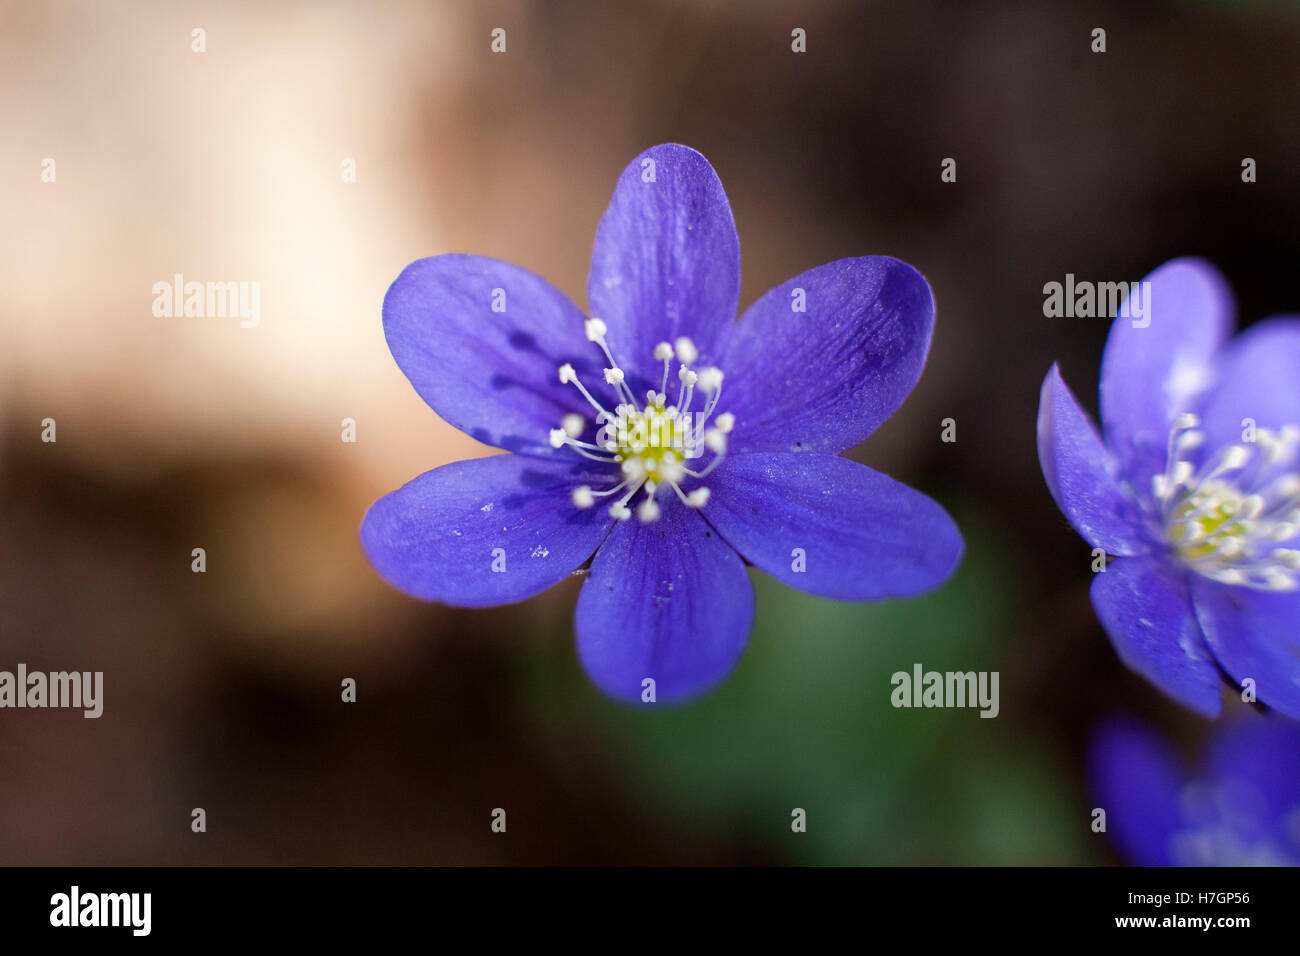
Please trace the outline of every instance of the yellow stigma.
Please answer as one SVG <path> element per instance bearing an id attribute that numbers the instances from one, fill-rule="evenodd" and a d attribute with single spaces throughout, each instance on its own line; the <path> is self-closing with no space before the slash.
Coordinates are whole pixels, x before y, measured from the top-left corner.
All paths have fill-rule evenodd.
<path id="1" fill-rule="evenodd" d="M 653 474 L 661 464 L 679 464 L 685 457 L 687 443 L 691 438 L 689 420 L 686 416 L 679 416 L 675 408 L 666 408 L 662 396 L 658 396 L 642 411 L 630 406 L 622 406 L 617 420 L 613 426 L 613 439 L 617 446 L 615 453 L 620 460 L 638 460 L 646 471 Z"/>
<path id="2" fill-rule="evenodd" d="M 1167 527 L 1167 538 L 1177 554 L 1185 560 L 1194 560 L 1232 550 L 1234 546 L 1223 547 L 1225 543 L 1246 538 L 1246 526 L 1231 520 L 1237 516 L 1240 506 L 1240 499 L 1220 497 L 1219 501 L 1202 510 L 1202 504 L 1193 496 L 1172 511 Z"/>

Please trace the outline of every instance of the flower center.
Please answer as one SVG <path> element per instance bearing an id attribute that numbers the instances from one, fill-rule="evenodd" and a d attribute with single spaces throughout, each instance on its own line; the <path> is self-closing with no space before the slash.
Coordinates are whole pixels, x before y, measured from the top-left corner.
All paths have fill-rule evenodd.
<path id="1" fill-rule="evenodd" d="M 631 517 L 630 502 L 639 491 L 646 495 L 635 511 L 642 522 L 656 521 L 661 512 L 655 496 L 663 487 L 671 488 L 687 507 L 702 508 L 708 501 L 710 490 L 701 483 L 687 492 L 682 483 L 701 480 L 716 468 L 725 455 L 726 436 L 735 424 L 731 413 L 719 414 L 711 428 L 708 424 L 720 399 L 723 373 L 714 367 L 693 369 L 699 351 L 688 337 L 657 344 L 652 355 L 664 364 L 660 388 L 648 390 L 642 405 L 632 393 L 607 341 L 607 326 L 601 319 L 591 318 L 585 324 L 587 338 L 601 349 L 610 366 L 604 369 L 604 380 L 619 399 L 612 412 L 606 409 L 579 380 L 571 363 L 559 367 L 559 381 L 574 385 L 595 410 L 595 441 L 581 440 L 592 424 L 576 412 L 565 416 L 560 428 L 550 431 L 550 443 L 554 448 L 569 447 L 584 457 L 618 466 L 615 477 L 622 477 L 611 487 L 597 491 L 586 485 L 575 488 L 571 496 L 576 508 L 592 508 L 598 499 L 623 493 L 608 509 L 618 521 Z M 674 401 L 668 405 L 669 377 L 674 356 L 679 363 Z M 686 461 L 701 457 L 707 449 L 714 457 L 701 471 L 687 467 Z M 695 413 L 691 411 L 697 389 L 703 396 L 703 409 Z"/>
<path id="2" fill-rule="evenodd" d="M 1288 426 L 1278 431 L 1254 428 L 1254 440 L 1226 446 L 1205 459 L 1199 470 L 1188 456 L 1206 440 L 1197 415 L 1179 415 L 1171 428 L 1165 473 L 1152 477 L 1152 487 L 1165 540 L 1175 555 L 1192 570 L 1221 582 L 1267 590 L 1291 590 L 1300 586 L 1300 549 L 1278 546 L 1300 536 L 1300 473 L 1296 473 L 1296 452 L 1300 445 L 1300 428 Z"/>

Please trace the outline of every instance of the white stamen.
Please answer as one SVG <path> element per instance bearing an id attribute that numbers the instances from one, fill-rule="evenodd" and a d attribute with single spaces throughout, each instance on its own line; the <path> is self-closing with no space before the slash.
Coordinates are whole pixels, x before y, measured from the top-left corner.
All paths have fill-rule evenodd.
<path id="1" fill-rule="evenodd" d="M 720 388 L 724 377 L 722 371 L 714 367 L 709 367 L 699 371 L 698 376 L 698 381 L 701 388 L 708 392 L 713 392 Z"/>
<path id="2" fill-rule="evenodd" d="M 581 435 L 586 426 L 586 420 L 580 415 L 576 413 L 567 413 L 562 420 L 562 427 L 566 435 L 571 438 L 576 438 Z"/>
<path id="3" fill-rule="evenodd" d="M 719 401 L 724 374 L 714 366 L 696 370 L 689 367 L 698 359 L 698 349 L 688 337 L 681 337 L 673 344 L 659 342 L 653 350 L 654 358 L 665 363 L 661 390 L 647 389 L 644 408 L 637 402 L 607 340 L 608 329 L 604 321 L 593 317 L 584 323 L 585 336 L 599 347 L 609 363 L 603 370 L 605 383 L 615 387 L 619 401 L 610 414 L 581 383 L 572 363 L 566 363 L 558 370 L 561 384 L 573 384 L 595 409 L 599 444 L 579 440 L 589 425 L 583 416 L 572 412 L 564 416 L 561 428 L 550 430 L 549 441 L 554 448 L 567 446 L 584 457 L 618 467 L 621 480 L 611 488 L 595 491 L 588 484 L 577 487 L 571 493 L 574 506 L 581 509 L 592 508 L 597 498 L 623 493 L 607 510 L 616 520 L 627 520 L 631 514 L 630 501 L 643 487 L 647 498 L 634 510 L 643 523 L 659 519 L 662 509 L 655 496 L 657 488 L 667 484 L 685 505 L 700 509 L 709 499 L 709 489 L 700 485 L 687 492 L 680 485 L 683 480 L 707 475 L 723 460 L 727 434 L 735 427 L 735 417 L 730 413 L 718 416 L 715 427 L 705 428 Z M 684 456 L 698 454 L 700 441 L 714 455 L 708 466 L 699 474 L 684 466 Z M 677 403 L 667 407 L 667 381 L 674 355 L 679 361 Z M 697 384 L 707 397 L 704 411 L 691 416 L 690 407 Z"/>
<path id="4" fill-rule="evenodd" d="M 1172 553 L 1191 570 L 1222 583 L 1264 590 L 1292 590 L 1300 586 L 1300 550 L 1273 546 L 1293 539 L 1300 530 L 1294 511 L 1300 500 L 1300 474 L 1289 472 L 1262 484 L 1274 472 L 1268 466 L 1291 457 L 1293 450 L 1284 446 L 1287 427 L 1278 432 L 1258 428 L 1253 443 L 1227 445 L 1205 458 L 1198 471 L 1189 455 L 1204 444 L 1205 436 L 1195 415 L 1180 415 L 1171 426 L 1165 472 L 1152 477 L 1152 490 L 1163 531 Z"/>
<path id="5" fill-rule="evenodd" d="M 1224 454 L 1222 463 L 1215 472 L 1232 471 L 1238 470 L 1246 464 L 1251 454 L 1250 449 L 1240 445 L 1230 447 Z"/>
<path id="6" fill-rule="evenodd" d="M 683 336 L 675 340 L 675 351 L 677 359 L 684 365 L 688 366 L 694 363 L 698 357 L 698 351 L 695 345 L 691 339 Z"/>
<path id="7" fill-rule="evenodd" d="M 1300 569 L 1300 550 L 1292 549 L 1274 549 L 1270 555 L 1272 559 L 1280 563 L 1293 570 Z"/>

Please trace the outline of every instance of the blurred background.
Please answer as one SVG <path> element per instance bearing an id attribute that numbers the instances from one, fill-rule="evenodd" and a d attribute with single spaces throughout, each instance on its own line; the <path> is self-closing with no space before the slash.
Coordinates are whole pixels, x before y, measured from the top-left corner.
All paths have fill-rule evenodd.
<path id="1" fill-rule="evenodd" d="M 0 712 L 0 864 L 1111 863 L 1120 859 L 1091 823 L 1084 757 L 1092 730 L 1110 713 L 1136 714 L 1193 754 L 1211 725 L 1170 705 L 1118 662 L 1089 606 L 1090 551 L 1059 515 L 1040 477 L 1033 434 L 1039 385 L 1053 360 L 1092 410 L 1106 319 L 1044 319 L 1042 285 L 1065 277 L 1132 282 L 1175 255 L 1209 256 L 1234 284 L 1244 322 L 1300 306 L 1295 276 L 1300 208 L 1300 9 L 1284 3 L 1222 2 L 602 2 L 0 3 L 0 289 L 0 669 L 104 671 L 104 717 L 54 710 Z M 952 584 L 922 600 L 855 606 L 804 598 L 754 571 L 758 623 L 738 671 L 716 694 L 676 711 L 637 712 L 603 699 L 579 670 L 571 623 L 578 578 L 522 605 L 475 613 L 422 604 L 391 591 L 367 565 L 356 536 L 366 506 L 421 471 L 488 451 L 438 420 L 395 367 L 381 333 L 380 299 L 411 259 L 456 250 L 509 259 L 548 278 L 582 305 L 591 238 L 619 172 L 641 149 L 670 140 L 702 150 L 726 184 L 742 241 L 742 308 L 780 280 L 835 257 L 887 252 L 919 267 L 936 291 L 938 323 L 927 372 L 901 411 L 852 455 L 941 500 L 965 530 L 968 556 Z M 920 661 L 927 669 L 1000 671 L 1001 716 L 986 721 L 973 710 L 893 710 L 889 676 Z M 261 320 L 154 318 L 152 285 L 174 275 L 261 283 Z M 489 832 L 494 807 L 508 810 L 508 834 Z M 342 678 L 358 681 L 358 703 L 340 703 Z M 958 159 L 958 182 L 940 182 L 942 158 Z M 791 833 L 791 808 L 807 810 L 808 832 Z M 193 807 L 207 810 L 208 833 L 190 832 Z M 1258 183 L 1241 182 L 1242 158 L 1257 159 Z M 507 53 L 490 52 L 492 28 L 506 28 Z M 191 573 L 192 548 L 207 549 L 207 573 Z M 1090 52 L 1092 28 L 1107 30 L 1107 53 Z M 957 419 L 957 443 L 939 442 L 945 417 Z M 792 28 L 806 29 L 807 53 L 791 53 Z M 356 420 L 356 444 L 340 441 L 342 419 Z M 41 442 L 44 418 L 57 420 L 57 443 Z M 56 160 L 57 182 L 41 182 L 42 159 Z M 206 53 L 191 52 L 193 29 L 205 30 Z"/>

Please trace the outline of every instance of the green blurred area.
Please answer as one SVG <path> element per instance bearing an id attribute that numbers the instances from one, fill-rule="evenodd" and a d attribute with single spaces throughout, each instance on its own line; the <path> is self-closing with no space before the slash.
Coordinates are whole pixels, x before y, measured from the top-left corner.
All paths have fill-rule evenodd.
<path id="1" fill-rule="evenodd" d="M 1016 668 L 1016 575 L 994 535 L 968 515 L 962 521 L 970 550 L 950 584 L 920 599 L 864 604 L 833 602 L 800 594 L 751 568 L 757 603 L 756 624 L 749 648 L 732 678 L 714 694 L 687 707 L 634 709 L 603 700 L 553 653 L 530 658 L 531 716 L 544 728 L 557 764 L 568 764 L 567 748 L 585 736 L 614 762 L 630 798 L 671 826 L 715 844 L 724 833 L 737 844 L 762 847 L 774 862 L 820 865 L 870 864 L 997 864 L 1090 862 L 1072 800 L 1076 776 L 1035 729 L 1034 714 L 1025 712 L 1007 673 Z M 1000 670 L 1000 716 L 981 719 L 978 709 L 893 708 L 891 675 L 917 663 L 937 671 Z M 792 833 L 792 809 L 806 810 L 807 832 Z"/>

